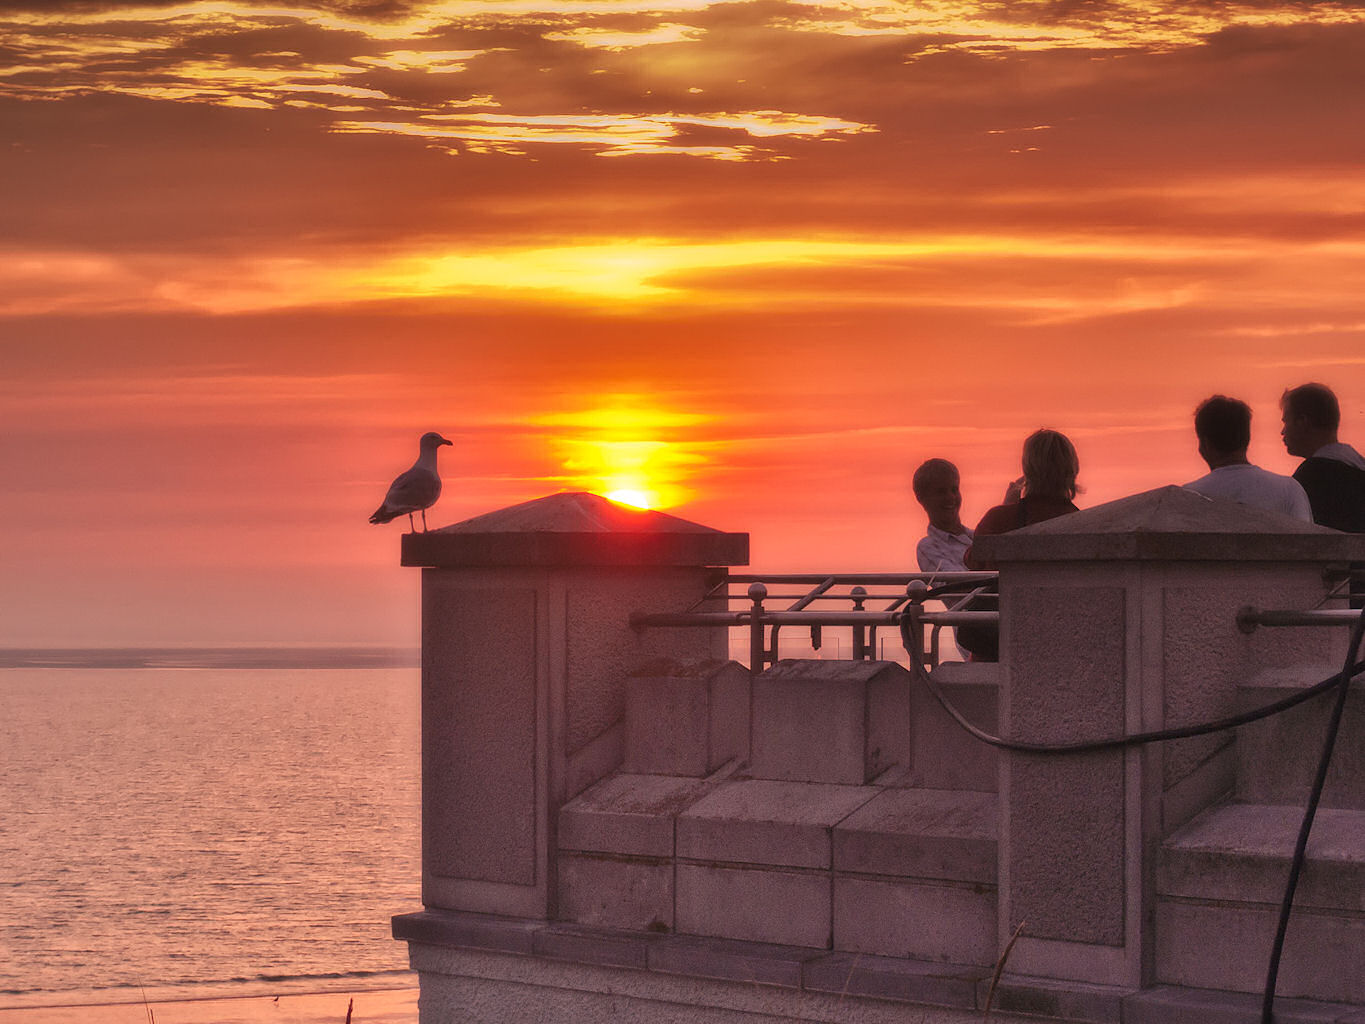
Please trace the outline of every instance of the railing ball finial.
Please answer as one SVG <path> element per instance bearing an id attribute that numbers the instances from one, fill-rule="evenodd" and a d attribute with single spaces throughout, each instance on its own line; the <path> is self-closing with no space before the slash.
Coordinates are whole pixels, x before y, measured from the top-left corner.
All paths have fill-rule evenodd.
<path id="1" fill-rule="evenodd" d="M 906 588 L 906 595 L 910 602 L 914 604 L 921 604 L 925 600 L 925 596 L 930 589 L 927 581 L 915 579 L 907 583 Z"/>
<path id="2" fill-rule="evenodd" d="M 767 597 L 768 593 L 767 587 L 762 582 L 756 582 L 751 584 L 748 588 L 747 594 L 750 599 L 756 603 L 760 603 Z"/>

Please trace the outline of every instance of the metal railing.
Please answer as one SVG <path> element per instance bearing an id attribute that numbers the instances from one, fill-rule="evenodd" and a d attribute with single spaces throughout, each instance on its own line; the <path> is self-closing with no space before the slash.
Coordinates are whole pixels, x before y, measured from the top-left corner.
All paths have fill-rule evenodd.
<path id="1" fill-rule="evenodd" d="M 920 642 L 927 664 L 937 665 L 942 627 L 998 622 L 998 611 L 968 611 L 966 605 L 983 593 L 994 593 L 996 572 L 940 572 L 936 573 L 732 574 L 688 610 L 680 613 L 632 613 L 630 623 L 634 628 L 720 626 L 748 629 L 749 669 L 756 675 L 778 660 L 779 636 L 784 627 L 808 628 L 812 649 L 821 650 L 826 627 L 851 629 L 851 659 L 864 660 L 876 656 L 878 628 L 899 629 L 905 606 L 935 599 L 944 603 L 944 611 L 924 611 L 915 617 L 920 629 Z M 792 602 L 779 610 L 771 609 L 771 602 Z M 725 611 L 711 608 L 724 601 Z"/>
<path id="2" fill-rule="evenodd" d="M 999 612 L 967 610 L 975 598 L 996 592 L 996 572 L 942 572 L 934 573 L 875 573 L 731 574 L 688 610 L 676 613 L 631 613 L 631 627 L 726 627 L 746 630 L 750 671 L 756 675 L 779 660 L 779 638 L 784 626 L 808 629 L 812 649 L 821 650 L 826 628 L 848 628 L 851 633 L 851 660 L 866 660 L 877 655 L 877 630 L 884 628 L 899 630 L 907 605 L 921 607 L 914 618 L 924 663 L 931 668 L 940 662 L 940 633 L 944 627 L 999 623 Z M 1340 626 L 1353 624 L 1362 613 L 1356 609 L 1266 610 L 1247 606 L 1238 611 L 1237 624 L 1245 632 L 1276 626 Z M 943 602 L 943 611 L 922 610 L 927 599 Z M 791 602 L 778 610 L 771 607 L 774 602 Z M 724 611 L 713 607 L 724 602 Z"/>

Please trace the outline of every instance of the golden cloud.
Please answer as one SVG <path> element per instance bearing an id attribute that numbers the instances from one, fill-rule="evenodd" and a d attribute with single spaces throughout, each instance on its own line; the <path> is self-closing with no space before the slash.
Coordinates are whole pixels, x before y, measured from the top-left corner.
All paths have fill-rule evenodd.
<path id="1" fill-rule="evenodd" d="M 753 159 L 771 155 L 751 145 L 693 146 L 676 144 L 688 127 L 730 130 L 752 138 L 813 138 L 876 131 L 872 126 L 835 118 L 764 110 L 729 113 L 678 114 L 673 113 L 627 115 L 589 114 L 522 115 L 483 113 L 429 115 L 422 121 L 340 121 L 333 127 L 337 132 L 393 134 L 424 138 L 453 148 L 456 143 L 473 152 L 521 153 L 527 144 L 574 144 L 600 147 L 602 154 L 614 156 L 649 153 L 681 153 L 733 160 Z"/>

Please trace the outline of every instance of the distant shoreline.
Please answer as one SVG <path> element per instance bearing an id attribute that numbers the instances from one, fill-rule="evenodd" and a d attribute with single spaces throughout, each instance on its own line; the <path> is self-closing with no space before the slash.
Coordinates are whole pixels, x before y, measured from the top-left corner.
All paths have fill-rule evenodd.
<path id="1" fill-rule="evenodd" d="M 420 664 L 420 652 L 417 648 L 332 646 L 262 645 L 263 646 L 28 648 L 0 648 L 0 668 L 131 668 L 294 669 L 317 668 L 417 668 Z"/>

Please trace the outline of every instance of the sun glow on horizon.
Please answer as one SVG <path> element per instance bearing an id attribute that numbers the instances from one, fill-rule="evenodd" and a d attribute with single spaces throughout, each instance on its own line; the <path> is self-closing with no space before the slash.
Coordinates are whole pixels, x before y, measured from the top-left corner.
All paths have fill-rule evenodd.
<path id="1" fill-rule="evenodd" d="M 610 500 L 617 503 L 644 510 L 653 510 L 657 503 L 657 497 L 653 491 L 642 489 L 624 488 L 611 491 L 604 496 Z"/>
<path id="2" fill-rule="evenodd" d="M 642 509 L 670 508 L 688 500 L 692 493 L 687 483 L 705 460 L 687 440 L 684 429 L 706 421 L 706 417 L 659 408 L 648 396 L 620 395 L 603 398 L 601 405 L 587 410 L 542 416 L 543 425 L 569 430 L 551 441 L 564 472 L 564 480 L 572 486 L 603 495 L 612 501 Z"/>

